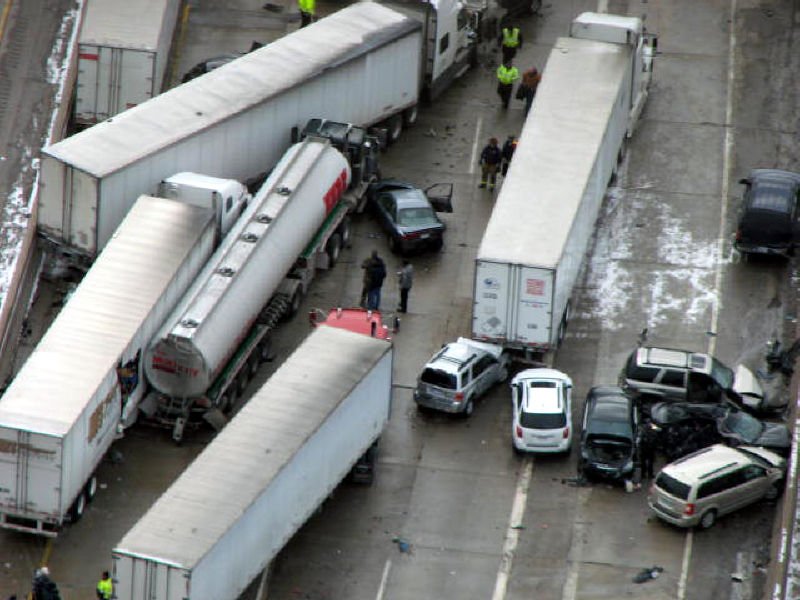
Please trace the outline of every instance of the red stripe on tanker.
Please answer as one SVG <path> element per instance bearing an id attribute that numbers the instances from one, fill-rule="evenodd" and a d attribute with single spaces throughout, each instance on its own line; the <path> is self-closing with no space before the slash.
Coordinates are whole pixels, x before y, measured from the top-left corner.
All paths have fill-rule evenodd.
<path id="1" fill-rule="evenodd" d="M 325 140 L 309 138 L 291 147 L 282 158 L 240 219 L 236 223 L 190 289 L 153 339 L 146 353 L 145 368 L 149 383 L 161 393 L 176 398 L 195 398 L 204 396 L 231 357 L 259 314 L 338 202 L 350 183 L 351 171 L 347 160 Z"/>

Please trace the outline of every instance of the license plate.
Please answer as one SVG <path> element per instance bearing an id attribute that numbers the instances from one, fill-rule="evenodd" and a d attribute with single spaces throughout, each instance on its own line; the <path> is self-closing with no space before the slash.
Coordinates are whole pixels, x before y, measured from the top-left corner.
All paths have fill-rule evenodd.
<path id="1" fill-rule="evenodd" d="M 423 233 L 422 235 L 421 233 L 420 239 L 429 239 L 430 237 L 430 233 Z"/>

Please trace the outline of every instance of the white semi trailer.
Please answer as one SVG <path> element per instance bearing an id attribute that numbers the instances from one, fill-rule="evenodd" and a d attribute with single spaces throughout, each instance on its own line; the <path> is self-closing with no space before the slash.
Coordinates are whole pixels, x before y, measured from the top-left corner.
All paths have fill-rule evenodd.
<path id="1" fill-rule="evenodd" d="M 571 36 L 558 39 L 548 58 L 534 104 L 525 123 L 514 156 L 477 253 L 473 294 L 472 337 L 538 356 L 556 348 L 563 337 L 571 311 L 570 298 L 607 187 L 621 159 L 625 139 L 631 135 L 647 97 L 656 39 L 645 32 L 641 19 L 585 12 L 571 23 Z"/>
<path id="2" fill-rule="evenodd" d="M 94 125 L 159 94 L 162 90 L 169 61 L 171 44 L 181 0 L 102 0 L 89 2 L 80 27 L 74 111 L 74 123 L 79 126 Z"/>
<path id="3" fill-rule="evenodd" d="M 235 600 L 342 481 L 363 454 L 376 442 L 391 415 L 392 345 L 388 341 L 331 327 L 315 329 L 288 359 L 114 548 L 112 555 L 115 596 L 120 600 Z"/>
<path id="4" fill-rule="evenodd" d="M 333 266 L 349 233 L 349 214 L 362 206 L 367 186 L 351 184 L 351 162 L 356 154 L 345 150 L 347 158 L 324 137 L 307 137 L 288 150 L 175 310 L 170 314 L 146 350 L 144 364 L 148 382 L 155 389 L 141 409 L 159 424 L 173 427 L 173 438 L 180 442 L 186 425 L 193 413 L 200 413 L 216 427 L 225 422 L 219 418 L 228 410 L 263 361 L 269 357 L 269 332 L 281 318 L 295 314 L 318 269 Z M 362 142 L 351 146 L 355 151 L 363 146 L 363 131 L 338 123 L 315 121 L 310 122 L 312 132 L 351 131 Z M 369 181 L 374 178 L 369 170 L 361 167 L 352 170 Z"/>
<path id="5" fill-rule="evenodd" d="M 64 253 L 89 262 L 100 251 L 139 194 L 152 193 L 159 182 L 179 171 L 191 171 L 246 182 L 276 163 L 290 143 L 291 130 L 316 117 L 352 123 L 363 127 L 384 124 L 390 138 L 398 136 L 405 118 L 414 121 L 424 73 L 439 64 L 437 72 L 448 70 L 442 61 L 456 58 L 429 45 L 419 21 L 374 2 L 358 2 L 215 70 L 179 86 L 95 126 L 42 150 L 38 214 L 38 231 Z M 471 40 L 468 15 L 446 21 L 456 30 L 437 33 L 440 43 L 453 44 L 455 38 Z"/>
<path id="6" fill-rule="evenodd" d="M 145 387 L 139 378 L 141 358 L 147 344 L 211 255 L 217 230 L 212 211 L 176 201 L 145 197 L 140 198 L 18 373 L 0 401 L 0 526 L 53 537 L 65 522 L 77 520 L 98 489 L 94 471 L 122 426 L 134 421 Z"/>

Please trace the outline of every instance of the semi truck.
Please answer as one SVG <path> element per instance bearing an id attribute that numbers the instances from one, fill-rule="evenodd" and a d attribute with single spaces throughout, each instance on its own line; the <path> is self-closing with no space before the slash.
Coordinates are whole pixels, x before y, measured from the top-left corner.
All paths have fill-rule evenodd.
<path id="1" fill-rule="evenodd" d="M 623 154 L 625 140 L 631 136 L 648 94 L 657 38 L 646 32 L 639 18 L 584 12 L 571 23 L 571 36 L 558 38 L 549 56 L 534 103 L 524 125 L 510 168 L 501 188 L 476 256 L 473 292 L 472 337 L 498 344 L 541 360 L 562 341 L 571 312 L 570 298 L 607 188 Z"/>
<path id="2" fill-rule="evenodd" d="M 351 123 L 364 127 L 378 126 L 390 141 L 399 135 L 405 121 L 414 122 L 424 73 L 448 71 L 439 55 L 453 61 L 457 55 L 436 51 L 423 36 L 421 23 L 379 3 L 358 2 L 195 79 L 186 82 L 124 112 L 42 150 L 38 210 L 38 232 L 75 263 L 88 264 L 104 246 L 138 195 L 152 192 L 159 182 L 177 172 L 190 171 L 246 182 L 277 162 L 290 143 L 290 131 L 316 116 Z M 436 29 L 440 46 L 454 45 L 456 38 L 474 42 L 466 14 L 446 21 L 457 30 Z"/>
<path id="3" fill-rule="evenodd" d="M 115 546 L 112 555 L 115 596 L 120 600 L 235 600 L 239 597 L 376 442 L 391 415 L 392 344 L 385 340 L 332 327 L 317 327 L 230 422 Z"/>
<path id="4" fill-rule="evenodd" d="M 54 537 L 64 523 L 78 520 L 97 491 L 97 479 L 93 473 L 122 427 L 133 422 L 145 388 L 141 380 L 141 359 L 144 348 L 211 255 L 217 231 L 212 211 L 180 202 L 144 196 L 138 200 L 105 249 L 73 293 L 0 400 L 0 527 Z"/>
<path id="5" fill-rule="evenodd" d="M 79 36 L 76 87 L 74 102 L 74 124 L 80 128 L 96 124 L 157 95 L 162 91 L 169 62 L 170 50 L 181 0 L 103 0 L 96 2 L 89 2 L 81 23 Z"/>
<path id="6" fill-rule="evenodd" d="M 332 268 L 349 236 L 349 214 L 364 207 L 367 184 L 375 179 L 376 160 L 367 157 L 378 149 L 361 128 L 314 119 L 302 132 L 303 140 L 290 147 L 184 297 L 145 349 L 145 375 L 153 390 L 141 409 L 157 424 L 171 427 L 174 441 L 182 441 L 186 424 L 200 422 L 199 415 L 218 429 L 226 423 L 224 417 L 263 361 L 269 358 L 269 333 L 280 320 L 295 314 L 318 269 Z M 331 144 L 331 138 L 316 136 L 325 132 L 341 142 L 341 152 Z"/>

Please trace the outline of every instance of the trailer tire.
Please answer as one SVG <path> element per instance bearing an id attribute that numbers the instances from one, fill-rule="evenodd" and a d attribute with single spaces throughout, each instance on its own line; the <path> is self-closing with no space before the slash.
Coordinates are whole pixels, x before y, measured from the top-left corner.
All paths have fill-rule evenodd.
<path id="1" fill-rule="evenodd" d="M 244 393 L 250 380 L 248 376 L 248 368 L 246 364 L 242 371 L 237 375 L 234 387 L 237 396 L 241 397 Z"/>
<path id="2" fill-rule="evenodd" d="M 251 379 L 258 373 L 260 365 L 260 360 L 259 355 L 257 350 L 252 353 L 248 359 L 247 363 L 248 377 Z"/>
<path id="3" fill-rule="evenodd" d="M 266 336 L 259 344 L 257 350 L 259 360 L 263 363 L 269 362 L 271 355 L 271 344 L 269 339 Z"/>
<path id="4" fill-rule="evenodd" d="M 338 232 L 341 238 L 342 248 L 346 248 L 350 247 L 352 235 L 351 225 L 349 217 L 346 217 L 342 222 L 338 229 Z"/>
<path id="5" fill-rule="evenodd" d="M 415 104 L 408 108 L 403 111 L 403 121 L 405 127 L 411 127 L 417 122 L 418 118 L 418 106 L 419 105 Z"/>
<path id="6" fill-rule="evenodd" d="M 333 268 L 338 261 L 342 247 L 342 239 L 340 233 L 334 233 L 329 239 L 326 245 L 326 253 L 328 254 L 329 262 L 329 268 Z"/>
<path id="7" fill-rule="evenodd" d="M 403 127 L 403 114 L 397 114 L 388 118 L 386 122 L 387 132 L 387 146 L 390 146 L 399 140 Z"/>
<path id="8" fill-rule="evenodd" d="M 77 497 L 69 511 L 69 520 L 71 523 L 75 523 L 79 521 L 82 517 L 85 511 L 86 505 L 86 499 L 85 492 L 82 490 Z"/>
<path id="9" fill-rule="evenodd" d="M 98 488 L 98 483 L 96 474 L 92 474 L 89 479 L 85 486 L 84 491 L 87 503 L 91 503 L 95 496 Z"/>
<path id="10" fill-rule="evenodd" d="M 237 395 L 235 389 L 232 389 L 232 385 L 229 389 L 219 396 L 219 400 L 218 407 L 221 412 L 226 413 L 232 410 L 235 403 L 237 399 Z"/>
<path id="11" fill-rule="evenodd" d="M 299 310 L 300 305 L 302 301 L 302 293 L 301 288 L 298 287 L 292 297 L 287 311 L 284 317 L 283 321 L 288 321 L 294 318 Z"/>

